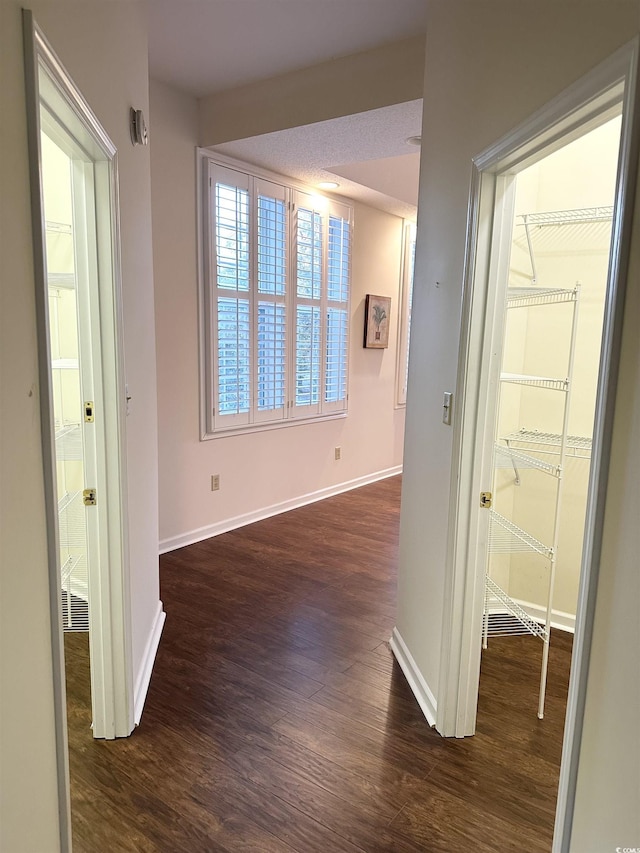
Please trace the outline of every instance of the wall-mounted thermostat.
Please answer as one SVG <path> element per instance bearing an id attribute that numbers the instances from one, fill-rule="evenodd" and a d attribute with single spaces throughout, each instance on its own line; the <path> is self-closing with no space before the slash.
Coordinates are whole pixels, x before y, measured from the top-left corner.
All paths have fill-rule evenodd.
<path id="1" fill-rule="evenodd" d="M 130 128 L 132 143 L 135 145 L 148 145 L 148 134 L 143 112 L 142 111 L 131 108 L 130 113 Z"/>

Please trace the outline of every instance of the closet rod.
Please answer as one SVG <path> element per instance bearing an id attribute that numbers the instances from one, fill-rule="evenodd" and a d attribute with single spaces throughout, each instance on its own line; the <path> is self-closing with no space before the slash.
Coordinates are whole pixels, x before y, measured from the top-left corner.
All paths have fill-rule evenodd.
<path id="1" fill-rule="evenodd" d="M 518 225 L 535 225 L 542 226 L 549 225 L 578 224 L 611 220 L 613 216 L 613 206 L 602 206 L 578 209 L 522 214 L 517 217 L 521 220 Z"/>

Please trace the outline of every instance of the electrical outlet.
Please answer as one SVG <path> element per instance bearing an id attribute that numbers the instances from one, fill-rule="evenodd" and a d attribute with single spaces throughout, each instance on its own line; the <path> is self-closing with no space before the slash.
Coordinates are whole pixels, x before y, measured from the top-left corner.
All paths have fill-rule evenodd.
<path id="1" fill-rule="evenodd" d="M 220 489 L 220 476 L 219 474 L 215 474 L 211 476 L 211 489 L 212 491 L 216 491 Z"/>
<path id="2" fill-rule="evenodd" d="M 341 446 L 336 446 L 334 452 L 334 456 L 335 460 L 340 460 L 341 458 Z"/>

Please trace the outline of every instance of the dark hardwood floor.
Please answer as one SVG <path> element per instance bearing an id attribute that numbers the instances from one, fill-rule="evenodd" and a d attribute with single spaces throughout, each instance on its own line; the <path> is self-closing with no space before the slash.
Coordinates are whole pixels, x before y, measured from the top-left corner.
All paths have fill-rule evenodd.
<path id="1" fill-rule="evenodd" d="M 90 734 L 87 635 L 66 636 L 73 830 L 75 853 L 246 851 L 265 853 L 467 851 L 478 853 L 549 853 L 551 843 L 571 647 L 570 637 L 560 634 L 552 639 L 546 720 L 537 720 L 536 704 L 541 648 L 534 637 L 494 640 L 483 657 L 478 734 L 465 740 L 445 740 L 428 727 L 387 645 L 394 624 L 400 479 L 392 478 L 176 551 L 161 558 L 162 599 L 168 616 L 141 724 L 131 738 L 112 742 L 93 741 Z"/>

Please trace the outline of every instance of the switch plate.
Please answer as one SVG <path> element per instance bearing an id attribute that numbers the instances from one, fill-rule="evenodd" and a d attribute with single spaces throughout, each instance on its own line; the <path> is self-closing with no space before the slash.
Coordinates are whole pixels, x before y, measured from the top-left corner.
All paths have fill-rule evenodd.
<path id="1" fill-rule="evenodd" d="M 341 448 L 340 446 L 336 446 L 334 450 L 334 458 L 336 461 L 341 459 Z"/>
<path id="2" fill-rule="evenodd" d="M 442 422 L 447 425 L 451 425 L 452 420 L 452 408 L 453 392 L 444 392 Z"/>
<path id="3" fill-rule="evenodd" d="M 220 489 L 220 476 L 219 474 L 215 474 L 211 476 L 211 489 L 212 491 L 216 491 Z"/>

